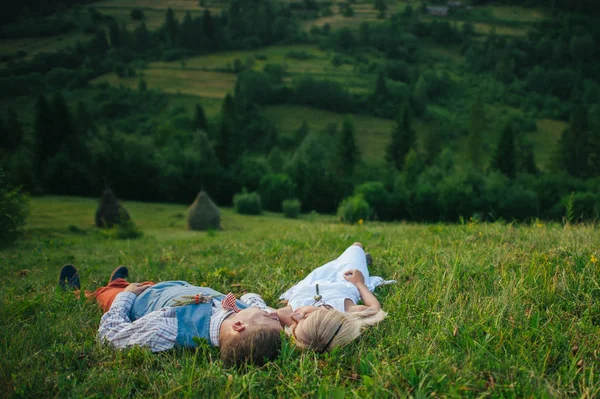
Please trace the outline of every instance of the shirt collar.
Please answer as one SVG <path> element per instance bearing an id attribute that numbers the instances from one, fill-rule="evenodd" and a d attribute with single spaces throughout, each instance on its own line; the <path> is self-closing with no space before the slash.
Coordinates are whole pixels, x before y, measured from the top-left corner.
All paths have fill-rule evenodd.
<path id="1" fill-rule="evenodd" d="M 228 316 L 234 313 L 233 311 L 222 309 L 221 302 L 217 300 L 213 300 L 213 311 L 211 316 L 210 325 L 210 341 L 213 346 L 220 346 L 220 329 L 223 322 Z"/>

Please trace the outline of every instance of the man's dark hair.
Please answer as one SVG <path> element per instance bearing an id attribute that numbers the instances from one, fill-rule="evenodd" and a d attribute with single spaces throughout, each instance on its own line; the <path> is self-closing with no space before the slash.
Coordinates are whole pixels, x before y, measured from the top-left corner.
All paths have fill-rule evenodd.
<path id="1" fill-rule="evenodd" d="M 282 343 L 280 332 L 274 329 L 267 329 L 251 324 L 246 327 L 245 333 L 237 336 L 229 336 L 221 338 L 220 349 L 220 357 L 226 367 L 236 366 L 240 366 L 244 364 L 252 364 L 260 366 L 274 359 L 279 355 Z"/>

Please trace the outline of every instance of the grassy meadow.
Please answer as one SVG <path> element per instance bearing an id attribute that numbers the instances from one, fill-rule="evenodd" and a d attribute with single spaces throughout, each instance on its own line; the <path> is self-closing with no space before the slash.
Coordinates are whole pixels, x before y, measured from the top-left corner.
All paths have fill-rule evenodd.
<path id="1" fill-rule="evenodd" d="M 222 209 L 222 231 L 192 232 L 185 230 L 186 205 L 123 202 L 144 236 L 134 240 L 114 240 L 92 227 L 96 200 L 70 197 L 31 198 L 31 212 L 21 241 L 0 251 L 0 351 L 0 396 L 5 397 L 249 397 L 575 397 L 592 398 L 600 396 L 600 236 L 597 225 L 569 225 L 538 223 L 520 225 L 508 223 L 444 225 L 388 224 L 369 222 L 352 226 L 339 224 L 333 216 L 305 215 L 295 221 L 270 212 L 256 217 L 238 215 L 229 209 Z M 155 355 L 142 348 L 116 352 L 94 341 L 101 313 L 97 306 L 56 289 L 57 274 L 63 264 L 72 263 L 80 270 L 83 288 L 92 290 L 105 284 L 111 271 L 118 265 L 128 265 L 131 281 L 181 279 L 227 292 L 256 291 L 276 307 L 278 295 L 314 268 L 337 256 L 354 241 L 361 241 L 374 257 L 372 274 L 398 280 L 398 284 L 381 288 L 375 292 L 389 316 L 378 326 L 367 330 L 359 341 L 325 355 L 296 351 L 286 339 L 280 359 L 261 368 L 249 367 L 245 370 L 223 370 L 216 350 L 204 346 L 195 351 L 173 351 Z"/>

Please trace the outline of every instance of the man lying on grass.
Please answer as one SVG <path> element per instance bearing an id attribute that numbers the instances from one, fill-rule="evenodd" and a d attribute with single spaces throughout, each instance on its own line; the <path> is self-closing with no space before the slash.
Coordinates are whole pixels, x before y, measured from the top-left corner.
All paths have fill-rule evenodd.
<path id="1" fill-rule="evenodd" d="M 86 296 L 95 298 L 105 313 L 101 320 L 98 335 L 100 340 L 109 342 L 116 348 L 121 349 L 137 345 L 150 348 L 154 352 L 167 350 L 176 346 L 187 347 L 195 347 L 197 338 L 206 339 L 211 345 L 220 347 L 222 361 L 228 366 L 249 363 L 259 365 L 278 356 L 281 345 L 281 335 L 282 327 L 275 313 L 267 312 L 236 300 L 232 293 L 225 295 L 210 288 L 194 286 L 184 281 L 169 281 L 156 284 L 151 282 L 141 283 L 127 283 L 128 269 L 122 266 L 113 271 L 108 286 L 100 288 L 93 293 L 87 292 Z M 73 265 L 65 265 L 61 271 L 58 281 L 63 288 L 70 287 L 79 289 L 79 276 Z"/>
<path id="2" fill-rule="evenodd" d="M 284 326 L 298 347 L 324 352 L 356 340 L 364 328 L 377 324 L 387 315 L 372 292 L 377 286 L 394 282 L 369 276 L 368 265 L 372 258 L 364 253 L 362 244 L 356 242 L 338 258 L 316 269 L 280 297 L 289 304 L 277 310 L 267 307 L 259 294 L 245 294 L 238 302 L 231 293 L 224 295 L 210 288 L 194 286 L 183 281 L 127 283 L 128 270 L 122 266 L 113 271 L 108 285 L 85 295 L 96 298 L 104 312 L 99 329 L 99 339 L 108 341 L 118 349 L 136 345 L 149 347 L 154 352 L 167 350 L 175 346 L 196 347 L 195 337 L 206 339 L 212 346 L 220 346 L 221 358 L 227 366 L 246 362 L 260 364 L 277 357 L 281 344 L 280 332 Z M 79 288 L 79 277 L 73 265 L 65 265 L 59 277 L 60 286 Z"/>

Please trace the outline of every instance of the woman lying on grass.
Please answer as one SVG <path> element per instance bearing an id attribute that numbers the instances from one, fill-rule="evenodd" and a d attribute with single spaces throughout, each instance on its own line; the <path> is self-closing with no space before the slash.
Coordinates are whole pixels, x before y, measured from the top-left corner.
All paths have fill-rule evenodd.
<path id="1" fill-rule="evenodd" d="M 362 245 L 357 242 L 352 245 L 338 258 L 312 271 L 308 276 L 281 295 L 280 299 L 287 301 L 287 306 L 277 310 L 278 316 L 287 333 L 293 337 L 297 346 L 314 350 L 321 353 L 346 344 L 358 338 L 364 328 L 377 324 L 386 317 L 387 313 L 382 310 L 379 302 L 372 292 L 378 285 L 394 283 L 393 279 L 385 282 L 381 277 L 370 277 L 367 264 L 371 257 L 365 254 Z M 249 294 L 242 300 L 251 301 L 254 294 Z M 359 300 L 363 301 L 364 305 L 358 305 Z"/>

